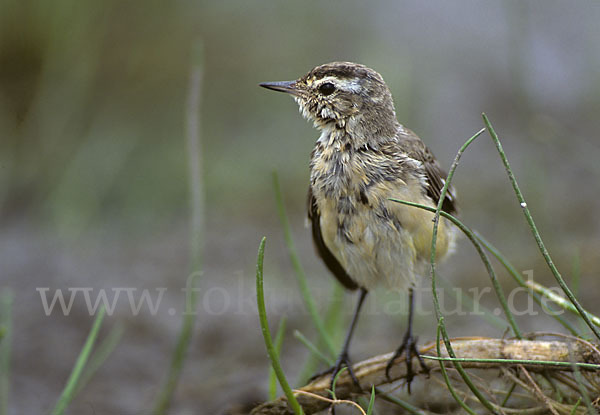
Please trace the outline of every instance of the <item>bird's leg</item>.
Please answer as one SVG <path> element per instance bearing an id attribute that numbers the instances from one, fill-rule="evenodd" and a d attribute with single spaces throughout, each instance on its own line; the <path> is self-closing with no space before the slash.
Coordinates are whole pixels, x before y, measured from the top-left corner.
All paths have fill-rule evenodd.
<path id="1" fill-rule="evenodd" d="M 348 353 L 349 347 L 362 305 L 367 294 L 367 291 L 361 287 L 358 300 L 349 329 L 347 333 L 341 353 L 338 356 L 334 365 L 330 368 L 313 376 L 311 379 L 312 380 L 325 374 L 331 373 L 330 389 L 332 389 L 334 380 L 338 373 L 344 366 L 348 368 L 348 372 L 354 383 L 354 384 L 360 388 L 359 382 L 355 375 L 350 362 Z"/>
<path id="2" fill-rule="evenodd" d="M 412 368 L 412 358 L 416 356 L 423 371 L 428 373 L 429 369 L 420 355 L 416 346 L 418 338 L 412 336 L 412 328 L 414 305 L 414 290 L 411 286 L 409 289 L 409 303 L 408 326 L 402 342 L 386 366 L 386 376 L 389 380 L 389 372 L 395 361 L 404 351 L 405 355 L 406 369 L 406 379 L 409 395 L 410 393 L 410 389 L 411 383 L 415 375 Z"/>
<path id="3" fill-rule="evenodd" d="M 333 368 L 330 385 L 330 388 L 333 389 L 333 383 L 335 378 L 338 373 L 344 366 L 348 368 L 348 372 L 354 383 L 354 384 L 360 388 L 360 384 L 353 371 L 348 352 L 350 344 L 362 305 L 367 294 L 367 290 L 363 288 L 360 288 L 359 296 L 349 329 L 346 336 L 342 350 L 337 359 Z"/>

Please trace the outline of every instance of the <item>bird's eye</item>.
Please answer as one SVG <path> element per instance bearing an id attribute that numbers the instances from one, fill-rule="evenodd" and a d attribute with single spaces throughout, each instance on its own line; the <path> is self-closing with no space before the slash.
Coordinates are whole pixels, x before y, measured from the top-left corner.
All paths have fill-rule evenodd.
<path id="1" fill-rule="evenodd" d="M 319 86 L 318 91 L 323 95 L 329 95 L 333 93 L 336 89 L 333 83 L 327 82 Z"/>

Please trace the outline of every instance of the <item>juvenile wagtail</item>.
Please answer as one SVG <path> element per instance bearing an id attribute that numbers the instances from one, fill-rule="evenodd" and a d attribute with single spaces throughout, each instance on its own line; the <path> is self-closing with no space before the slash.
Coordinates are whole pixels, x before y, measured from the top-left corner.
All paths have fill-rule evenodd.
<path id="1" fill-rule="evenodd" d="M 333 368 L 332 379 L 343 366 L 348 367 L 351 377 L 357 382 L 350 365 L 348 349 L 361 307 L 368 291 L 380 284 L 391 290 L 408 293 L 409 303 L 408 325 L 402 343 L 387 365 L 387 375 L 395 359 L 405 352 L 408 389 L 414 376 L 412 358 L 417 357 L 424 372 L 427 368 L 418 353 L 412 331 L 414 287 L 419 276 L 426 275 L 430 257 L 433 213 L 393 202 L 390 198 L 401 199 L 433 207 L 437 206 L 446 175 L 431 152 L 416 134 L 397 121 L 391 93 L 380 74 L 362 65 L 348 62 L 333 62 L 316 67 L 295 81 L 260 83 L 262 87 L 290 94 L 298 104 L 301 112 L 321 133 L 311 154 L 308 199 L 308 215 L 317 252 L 340 283 L 350 290 L 359 290 L 358 302 L 341 352 Z M 455 238 L 454 228 L 442 219 L 438 228 L 437 258 L 441 259 L 451 252 Z M 454 193 L 451 188 L 444 201 L 443 210 L 451 214 L 456 211 Z"/>

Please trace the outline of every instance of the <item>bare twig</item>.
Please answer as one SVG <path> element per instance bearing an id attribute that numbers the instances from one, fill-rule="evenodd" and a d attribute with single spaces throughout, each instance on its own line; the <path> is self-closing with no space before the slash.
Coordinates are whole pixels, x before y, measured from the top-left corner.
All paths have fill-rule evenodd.
<path id="1" fill-rule="evenodd" d="M 572 372 L 572 358 L 582 371 L 600 371 L 599 360 L 595 353 L 585 343 L 541 340 L 510 340 L 487 338 L 458 338 L 451 341 L 456 357 L 465 369 L 516 368 L 521 366 L 531 372 L 552 371 Z M 382 386 L 406 378 L 406 366 L 400 358 L 390 372 L 390 378 L 386 378 L 385 369 L 392 353 L 372 357 L 356 364 L 353 368 L 363 390 L 370 390 L 372 386 Z M 296 396 L 303 409 L 305 414 L 312 414 L 327 408 L 330 403 L 316 398 L 312 395 L 329 398 L 330 375 L 324 375 L 296 391 Z M 431 371 L 440 371 L 439 358 L 450 368 L 453 366 L 446 350 L 442 342 L 441 356 L 437 357 L 435 342 L 423 347 L 420 351 Z M 250 413 L 257 415 L 291 414 L 292 410 L 288 407 L 286 397 L 281 397 L 276 400 L 259 405 Z M 342 400 L 351 399 L 357 390 L 347 373 L 343 373 L 339 378 L 336 387 L 336 398 Z M 571 358 L 568 350 L 571 349 Z"/>

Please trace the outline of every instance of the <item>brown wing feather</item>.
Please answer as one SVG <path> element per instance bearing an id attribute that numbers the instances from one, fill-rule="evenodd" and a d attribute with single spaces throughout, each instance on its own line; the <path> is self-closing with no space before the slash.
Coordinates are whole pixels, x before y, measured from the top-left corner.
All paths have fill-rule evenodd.
<path id="1" fill-rule="evenodd" d="M 437 204 L 440 198 L 442 189 L 444 185 L 447 175 L 442 169 L 432 153 L 420 139 L 418 136 L 411 131 L 406 129 L 404 134 L 401 137 L 401 145 L 408 155 L 412 158 L 421 162 L 429 185 L 427 189 L 427 195 Z M 448 190 L 441 209 L 450 214 L 457 212 L 457 208 L 454 188 L 451 186 Z"/>
<path id="2" fill-rule="evenodd" d="M 317 252 L 328 268 L 343 286 L 353 291 L 359 287 L 350 277 L 339 262 L 327 247 L 322 237 L 320 222 L 320 216 L 317 204 L 312 192 L 312 189 L 309 185 L 308 196 L 308 217 L 311 222 L 313 241 Z"/>

